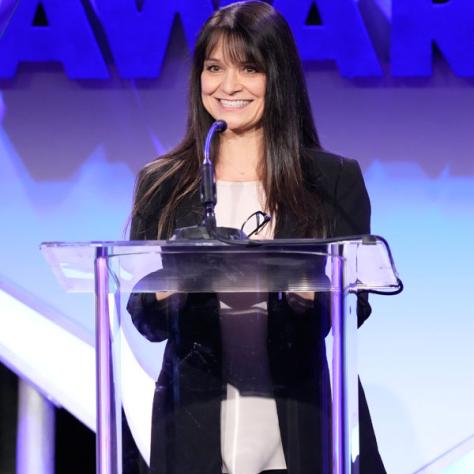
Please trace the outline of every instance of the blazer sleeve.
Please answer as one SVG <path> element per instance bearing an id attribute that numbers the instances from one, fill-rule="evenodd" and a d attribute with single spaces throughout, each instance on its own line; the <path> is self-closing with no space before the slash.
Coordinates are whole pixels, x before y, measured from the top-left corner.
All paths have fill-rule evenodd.
<path id="1" fill-rule="evenodd" d="M 339 176 L 336 187 L 336 201 L 338 205 L 338 212 L 336 216 L 335 231 L 336 236 L 345 236 L 370 234 L 371 204 L 360 167 L 357 161 L 349 159 L 343 159 L 341 162 Z M 371 308 L 368 299 L 368 292 L 358 292 L 357 305 L 358 326 L 360 327 L 371 314 Z"/>
<path id="2" fill-rule="evenodd" d="M 338 205 L 338 211 L 336 219 L 335 230 L 336 236 L 344 236 L 370 234 L 370 228 L 371 208 L 369 196 L 367 191 L 360 167 L 357 161 L 348 159 L 341 160 L 339 176 L 336 186 L 336 201 Z"/>
<path id="3" fill-rule="evenodd" d="M 131 316 L 134 325 L 139 332 L 150 341 L 157 342 L 165 340 L 168 336 L 169 320 L 173 311 L 176 306 L 175 298 L 171 297 L 161 301 L 156 300 L 155 293 L 144 293 L 132 292 L 127 303 L 127 310 Z M 157 237 L 153 233 L 153 226 L 152 222 L 158 222 L 160 206 L 158 196 L 155 196 L 151 208 L 154 212 L 145 214 L 135 213 L 132 217 L 130 228 L 130 240 L 152 240 Z M 145 178 L 142 170 L 137 177 L 134 200 L 135 203 L 142 197 L 150 185 L 150 178 Z"/>
<path id="4" fill-rule="evenodd" d="M 157 301 L 155 293 L 134 293 L 131 294 L 127 304 L 127 310 L 131 316 L 133 324 L 140 333 L 147 339 L 153 342 L 160 342 L 168 338 L 170 320 L 176 315 L 178 310 L 182 307 L 183 296 L 179 294 L 175 294 L 170 296 L 164 300 Z"/>

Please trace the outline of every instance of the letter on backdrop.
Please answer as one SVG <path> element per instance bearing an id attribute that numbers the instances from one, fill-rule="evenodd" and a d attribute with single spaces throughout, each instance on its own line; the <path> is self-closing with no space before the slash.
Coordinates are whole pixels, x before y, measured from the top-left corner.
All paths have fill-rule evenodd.
<path id="1" fill-rule="evenodd" d="M 136 0 L 96 0 L 95 4 L 98 16 L 102 24 L 120 76 L 124 78 L 151 78 L 159 76 L 166 51 L 175 17 L 179 15 L 189 47 L 193 48 L 198 33 L 203 23 L 213 12 L 212 0 L 169 0 L 165 1 L 145 0 L 140 11 L 138 10 Z"/>
<path id="2" fill-rule="evenodd" d="M 357 6 L 354 0 L 308 0 L 296 2 L 292 0 L 276 0 L 273 4 L 285 17 L 292 28 L 302 59 L 318 61 L 325 60 L 335 60 L 342 75 L 348 77 L 381 76 L 382 72 L 379 62 Z M 321 19 L 321 25 L 307 25 L 308 14 L 313 3 L 317 6 Z"/>
<path id="3" fill-rule="evenodd" d="M 102 55 L 83 7 L 80 0 L 19 0 L 0 39 L 0 78 L 11 78 L 15 75 L 19 62 L 57 62 L 62 63 L 67 76 L 72 79 L 97 78 L 108 78 L 108 72 Z M 44 26 L 34 26 L 34 18 L 41 3 L 48 23 Z"/>
<path id="4" fill-rule="evenodd" d="M 430 76 L 432 72 L 432 46 L 434 42 L 437 46 L 455 74 L 459 76 L 472 77 L 474 73 L 474 0 L 392 0 L 392 45 L 391 49 L 392 65 L 392 74 L 396 76 Z"/>

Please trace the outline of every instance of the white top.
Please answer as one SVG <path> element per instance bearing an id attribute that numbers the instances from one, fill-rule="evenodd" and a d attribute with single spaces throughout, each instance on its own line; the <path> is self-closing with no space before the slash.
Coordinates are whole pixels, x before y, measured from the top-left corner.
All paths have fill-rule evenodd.
<path id="1" fill-rule="evenodd" d="M 229 382 L 227 386 L 227 399 L 221 403 L 221 451 L 223 463 L 222 469 L 225 474 L 257 474 L 266 470 L 287 469 L 283 451 L 275 401 L 272 397 L 266 345 L 267 325 L 267 295 L 251 294 L 220 294 L 220 320 L 223 349 L 223 369 Z M 216 221 L 218 226 L 240 228 L 247 218 L 255 212 L 264 209 L 265 197 L 263 187 L 259 181 L 234 182 L 217 181 L 217 190 Z M 274 226 L 271 221 L 253 238 L 264 239 L 272 239 Z M 243 229 L 247 234 L 253 231 L 257 225 L 254 217 Z"/>
<path id="2" fill-rule="evenodd" d="M 216 184 L 217 196 L 217 203 L 215 207 L 215 212 L 217 225 L 223 227 L 231 227 L 240 229 L 243 223 L 253 214 L 257 211 L 263 211 L 265 206 L 265 193 L 262 185 L 260 181 L 246 181 L 240 182 L 222 181 L 218 180 Z M 274 222 L 270 221 L 259 233 L 251 238 L 266 239 L 273 239 Z M 254 230 L 256 226 L 255 218 L 251 218 L 246 225 L 244 231 L 248 234 Z"/>

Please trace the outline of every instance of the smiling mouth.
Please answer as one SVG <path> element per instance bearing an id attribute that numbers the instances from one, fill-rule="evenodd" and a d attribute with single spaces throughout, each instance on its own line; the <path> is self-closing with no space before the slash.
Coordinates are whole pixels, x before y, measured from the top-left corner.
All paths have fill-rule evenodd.
<path id="1" fill-rule="evenodd" d="M 219 102 L 222 106 L 226 108 L 239 109 L 244 107 L 248 105 L 251 101 L 252 100 L 232 100 L 218 99 Z"/>

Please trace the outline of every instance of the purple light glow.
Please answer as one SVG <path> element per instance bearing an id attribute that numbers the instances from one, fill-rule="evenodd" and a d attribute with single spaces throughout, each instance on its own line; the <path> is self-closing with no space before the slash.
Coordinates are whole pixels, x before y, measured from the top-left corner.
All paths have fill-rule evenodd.
<path id="1" fill-rule="evenodd" d="M 3 97 L 0 91 L 0 122 L 2 122 L 4 116 L 6 111 L 6 107 L 3 100 Z"/>

